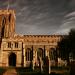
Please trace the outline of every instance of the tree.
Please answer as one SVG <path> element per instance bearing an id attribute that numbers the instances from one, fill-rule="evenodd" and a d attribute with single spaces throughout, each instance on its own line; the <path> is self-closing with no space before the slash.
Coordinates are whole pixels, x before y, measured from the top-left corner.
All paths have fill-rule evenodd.
<path id="1" fill-rule="evenodd" d="M 75 39 L 75 29 L 71 29 L 69 33 L 69 35 L 64 36 L 60 42 L 58 42 L 58 47 L 60 55 L 61 58 L 64 59 L 66 59 L 69 63 L 69 54 L 72 53 L 73 55 L 74 60 L 75 58 L 74 54 L 75 56 L 75 41 L 74 43 Z"/>

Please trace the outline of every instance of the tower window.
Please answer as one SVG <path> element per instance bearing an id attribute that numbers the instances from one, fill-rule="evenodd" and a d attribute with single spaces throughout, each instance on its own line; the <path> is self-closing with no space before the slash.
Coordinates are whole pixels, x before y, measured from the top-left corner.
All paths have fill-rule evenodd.
<path id="1" fill-rule="evenodd" d="M 8 48 L 11 48 L 11 42 L 8 42 Z"/>
<path id="2" fill-rule="evenodd" d="M 18 48 L 18 44 L 19 43 L 15 42 L 15 48 Z"/>

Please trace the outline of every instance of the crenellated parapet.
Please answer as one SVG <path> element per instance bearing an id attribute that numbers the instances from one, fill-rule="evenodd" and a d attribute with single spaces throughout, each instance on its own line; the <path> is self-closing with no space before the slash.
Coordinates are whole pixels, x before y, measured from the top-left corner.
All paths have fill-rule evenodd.
<path id="1" fill-rule="evenodd" d="M 11 41 L 16 42 L 23 42 L 23 44 L 28 45 L 45 45 L 56 46 L 59 41 L 65 36 L 63 35 L 23 35 L 25 36 L 21 35 L 15 35 L 15 37 L 11 38 L 13 37 L 8 38 L 4 38 L 4 39 L 7 43 L 8 41 L 13 42 Z"/>
<path id="2" fill-rule="evenodd" d="M 1 14 L 6 15 L 4 14 L 9 15 L 10 13 L 14 13 L 15 15 L 15 10 L 9 9 L 8 10 L 6 9 L 2 10 L 0 10 L 0 15 L 3 15 Z"/>
<path id="3" fill-rule="evenodd" d="M 24 35 L 23 37 L 26 42 L 34 42 L 39 43 L 37 42 L 42 43 L 40 42 L 49 43 L 53 43 L 59 41 L 63 38 L 63 35 Z"/>

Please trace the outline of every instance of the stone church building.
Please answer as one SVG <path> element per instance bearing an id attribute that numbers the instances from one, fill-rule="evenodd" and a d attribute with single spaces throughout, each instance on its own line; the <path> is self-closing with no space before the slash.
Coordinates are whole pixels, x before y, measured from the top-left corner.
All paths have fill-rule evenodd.
<path id="1" fill-rule="evenodd" d="M 48 57 L 49 61 L 53 63 L 50 65 L 54 65 L 55 63 L 55 61 L 56 55 L 55 55 L 57 43 L 62 39 L 62 35 L 19 35 L 15 33 L 15 11 L 13 10 L 8 9 L 10 10 L 0 10 L 0 66 L 14 66 L 19 67 L 23 66 L 25 67 L 29 67 L 32 62 L 33 66 L 34 69 L 35 66 L 39 66 L 39 62 L 40 60 L 42 66 L 43 64 L 43 59 L 46 57 Z"/>

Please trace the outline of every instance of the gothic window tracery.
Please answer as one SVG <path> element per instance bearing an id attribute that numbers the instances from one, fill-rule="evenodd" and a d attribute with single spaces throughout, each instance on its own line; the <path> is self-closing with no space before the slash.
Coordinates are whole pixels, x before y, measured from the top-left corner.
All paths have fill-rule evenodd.
<path id="1" fill-rule="evenodd" d="M 33 57 L 33 53 L 31 49 L 29 48 L 27 48 L 26 51 L 26 61 L 32 61 Z"/>
<path id="2" fill-rule="evenodd" d="M 51 48 L 49 52 L 49 54 L 50 60 L 54 60 L 55 56 L 55 49 L 53 48 Z"/>
<path id="3" fill-rule="evenodd" d="M 43 58 L 43 49 L 41 48 L 40 47 L 37 51 L 37 58 Z"/>

